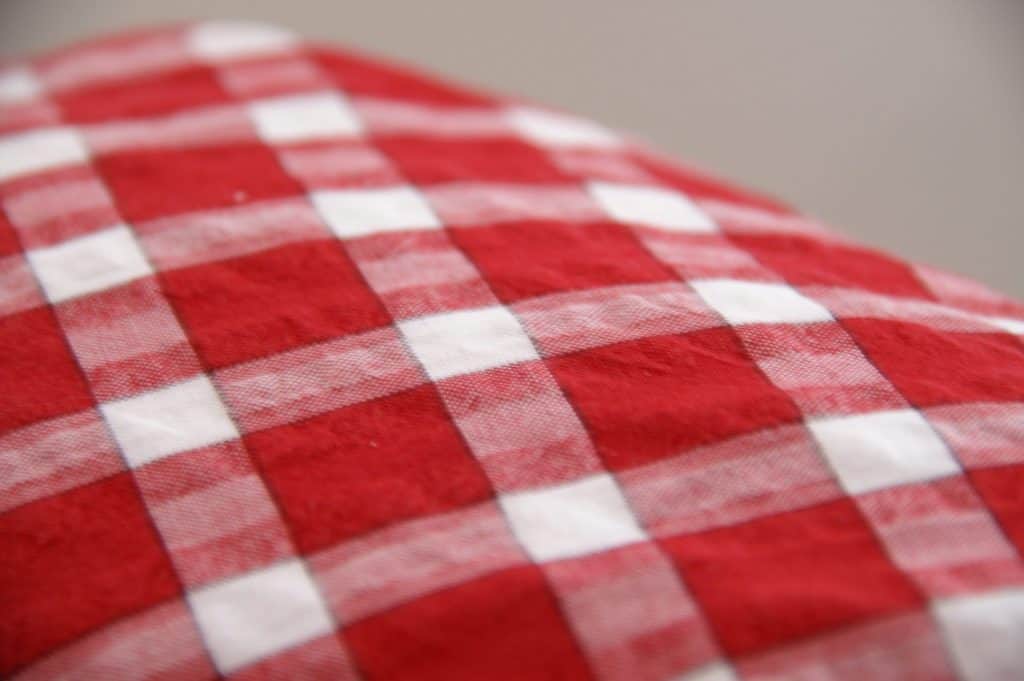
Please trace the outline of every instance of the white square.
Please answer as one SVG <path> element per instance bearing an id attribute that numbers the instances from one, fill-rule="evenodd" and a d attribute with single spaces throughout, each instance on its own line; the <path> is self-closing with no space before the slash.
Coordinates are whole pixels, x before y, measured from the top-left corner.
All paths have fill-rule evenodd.
<path id="1" fill-rule="evenodd" d="M 1024 335 L 1024 321 L 1005 317 L 985 317 L 986 321 L 1009 333 L 1017 335 Z"/>
<path id="2" fill-rule="evenodd" d="M 441 223 L 423 197 L 412 187 L 395 187 L 384 189 L 356 190 L 337 190 L 319 191 L 312 194 L 313 203 L 334 233 L 341 238 L 358 237 L 381 232 L 433 229 L 440 228 Z"/>
<path id="3" fill-rule="evenodd" d="M 606 473 L 558 486 L 503 495 L 498 499 L 515 533 L 534 562 L 545 562 L 607 550 L 646 539 L 646 535 L 638 525 L 627 503 L 613 479 Z"/>
<path id="4" fill-rule="evenodd" d="M 726 663 L 720 662 L 716 662 L 690 672 L 684 672 L 681 676 L 673 677 L 672 681 L 737 681 L 737 677 L 730 667 Z"/>
<path id="5" fill-rule="evenodd" d="M 314 583 L 300 562 L 295 559 L 217 583 L 189 594 L 188 598 L 206 644 L 219 671 L 224 674 L 229 674 L 247 665 L 286 649 L 332 632 L 335 627 Z"/>
<path id="6" fill-rule="evenodd" d="M 920 413 L 910 409 L 903 409 L 821 419 L 810 421 L 808 425 L 844 488 L 853 495 L 882 488 L 937 478 L 958 473 L 960 468 L 946 446 Z"/>
<path id="7" fill-rule="evenodd" d="M 101 404 L 101 409 L 115 436 L 130 466 L 137 468 L 150 462 L 175 453 L 187 451 L 203 446 L 238 438 L 238 433 L 216 391 L 206 376 L 199 376 L 187 381 L 125 399 Z"/>
<path id="8" fill-rule="evenodd" d="M 402 321 L 398 325 L 412 351 L 423 365 L 431 379 L 438 380 L 457 375 L 465 374 L 520 362 L 539 359 L 534 346 L 516 318 L 504 307 L 495 306 L 484 308 L 443 313 Z"/>
<path id="9" fill-rule="evenodd" d="M 593 182 L 588 184 L 590 193 L 606 213 L 613 219 L 620 222 L 642 224 L 682 232 L 708 233 L 718 231 L 715 223 L 685 195 L 664 188 L 599 182 Z"/>
<path id="10" fill-rule="evenodd" d="M 152 274 L 152 270 L 130 229 L 122 224 L 50 247 L 32 250 L 27 253 L 28 259 L 41 282 L 49 300 L 54 303 L 116 286 Z"/>
<path id="11" fill-rule="evenodd" d="M 186 38 L 189 51 L 200 58 L 215 61 L 225 60 L 283 51 L 292 48 L 297 42 L 293 34 L 274 26 L 251 22 L 227 21 L 213 21 L 200 24 L 191 29 Z"/>
<path id="12" fill-rule="evenodd" d="M 36 98 L 42 89 L 40 84 L 30 69 L 23 67 L 14 67 L 0 73 L 0 103 L 12 103 L 28 101 Z"/>
<path id="13" fill-rule="evenodd" d="M 360 134 L 361 128 L 360 121 L 341 96 L 333 93 L 318 93 L 261 100 L 248 104 L 248 111 L 263 139 L 268 142 L 288 143 L 316 139 L 352 136 Z"/>
<path id="14" fill-rule="evenodd" d="M 708 305 L 714 309 L 732 325 L 755 323 L 809 323 L 831 321 L 832 317 L 828 310 L 815 301 L 802 295 L 788 285 L 751 282 L 727 279 L 697 280 L 690 283 Z"/>
<path id="15" fill-rule="evenodd" d="M 964 681 L 999 681 L 1020 678 L 1022 661 L 1021 656 L 1024 645 L 1024 589 L 1009 589 L 980 595 L 959 597 L 936 602 L 933 606 Z"/>
<path id="16" fill-rule="evenodd" d="M 614 147 L 621 144 L 620 140 L 610 131 L 590 121 L 566 115 L 529 108 L 517 108 L 508 111 L 507 116 L 511 124 L 522 136 L 538 145 L 556 147 Z"/>
<path id="17" fill-rule="evenodd" d="M 64 127 L 37 130 L 0 137 L 0 181 L 40 171 L 72 164 L 85 163 L 89 157 L 88 151 L 74 130 Z"/>

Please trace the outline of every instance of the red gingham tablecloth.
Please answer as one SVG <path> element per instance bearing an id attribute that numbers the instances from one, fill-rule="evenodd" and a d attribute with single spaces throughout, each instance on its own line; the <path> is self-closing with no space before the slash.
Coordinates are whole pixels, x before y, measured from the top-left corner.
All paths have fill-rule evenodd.
<path id="1" fill-rule="evenodd" d="M 612 681 L 775 679 L 1012 679 L 1024 671 L 1024 308 L 970 281 L 858 246 L 778 204 L 674 164 L 600 125 L 520 101 L 484 95 L 295 38 L 270 26 L 215 22 L 142 32 L 72 47 L 0 70 L 0 675 L 18 679 L 602 679 Z"/>

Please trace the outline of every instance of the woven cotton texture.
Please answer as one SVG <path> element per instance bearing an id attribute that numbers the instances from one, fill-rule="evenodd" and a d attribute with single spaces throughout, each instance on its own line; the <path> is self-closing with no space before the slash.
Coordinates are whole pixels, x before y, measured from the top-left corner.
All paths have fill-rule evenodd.
<path id="1" fill-rule="evenodd" d="M 482 95 L 251 24 L 207 23 L 139 33 L 78 46 L 0 70 L 0 676 L 22 679 L 600 679 L 608 681 L 811 679 L 1013 679 L 1024 665 L 1024 308 L 966 280 L 857 246 L 777 204 L 676 165 L 599 125 L 530 104 Z"/>

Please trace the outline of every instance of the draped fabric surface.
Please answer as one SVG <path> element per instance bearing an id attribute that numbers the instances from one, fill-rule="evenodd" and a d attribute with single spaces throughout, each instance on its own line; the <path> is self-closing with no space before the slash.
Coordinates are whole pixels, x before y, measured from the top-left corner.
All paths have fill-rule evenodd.
<path id="1" fill-rule="evenodd" d="M 1024 307 L 965 279 L 856 245 L 779 204 L 673 163 L 601 125 L 526 102 L 473 92 L 256 24 L 216 22 L 142 31 L 2 65 L 0 84 L 0 676 L 17 679 L 599 679 L 611 681 L 811 679 L 1015 679 L 1024 659 Z"/>

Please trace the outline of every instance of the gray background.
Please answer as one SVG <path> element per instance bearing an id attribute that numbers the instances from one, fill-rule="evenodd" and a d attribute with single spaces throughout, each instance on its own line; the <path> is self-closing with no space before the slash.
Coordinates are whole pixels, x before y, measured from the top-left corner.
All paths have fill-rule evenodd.
<path id="1" fill-rule="evenodd" d="M 293 0 L 0 0 L 0 51 L 7 55 L 43 50 L 70 40 L 132 26 L 205 17 L 253 18 L 286 25 L 314 38 L 331 40 L 416 64 L 465 82 L 520 95 L 583 114 L 644 137 L 671 154 L 723 176 L 783 198 L 865 242 L 967 274 L 1024 298 L 1024 201 L 1024 0 L 617 0 L 516 0 L 510 3 L 463 0 L 320 2 Z"/>

